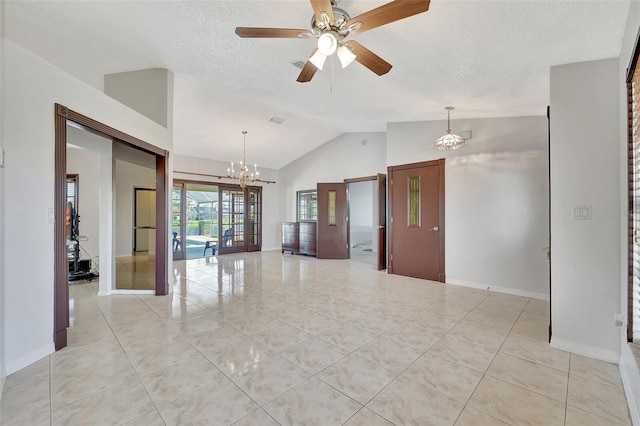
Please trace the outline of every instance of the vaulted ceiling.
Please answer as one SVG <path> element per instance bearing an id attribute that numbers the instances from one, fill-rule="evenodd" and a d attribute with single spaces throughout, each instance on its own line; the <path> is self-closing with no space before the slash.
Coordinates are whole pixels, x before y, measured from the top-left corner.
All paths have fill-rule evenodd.
<path id="1" fill-rule="evenodd" d="M 429 11 L 361 34 L 349 36 L 394 65 L 389 73 L 379 77 L 357 62 L 344 69 L 329 62 L 308 84 L 295 82 L 300 70 L 291 63 L 306 60 L 315 46 L 315 39 L 243 39 L 234 34 L 235 26 L 309 28 L 313 10 L 308 0 L 132 1 L 6 1 L 6 36 L 87 83 L 102 90 L 104 74 L 148 68 L 167 68 L 175 74 L 174 153 L 228 161 L 242 158 L 242 130 L 247 130 L 247 160 L 275 170 L 344 132 L 385 131 L 387 122 L 442 120 L 446 118 L 445 105 L 456 106 L 451 119 L 535 115 L 543 115 L 549 102 L 549 66 L 618 56 L 630 1 L 483 1 L 431 0 Z M 337 5 L 355 16 L 387 2 L 383 1 L 343 0 Z M 284 119 L 282 125 L 268 121 L 272 116 Z"/>

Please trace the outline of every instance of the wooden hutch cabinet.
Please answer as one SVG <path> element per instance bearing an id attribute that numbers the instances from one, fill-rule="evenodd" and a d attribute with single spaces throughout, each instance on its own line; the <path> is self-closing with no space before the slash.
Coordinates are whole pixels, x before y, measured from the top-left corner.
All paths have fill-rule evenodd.
<path id="1" fill-rule="evenodd" d="M 316 222 L 283 222 L 282 227 L 282 254 L 286 251 L 291 251 L 293 255 L 294 253 L 316 256 Z"/>
<path id="2" fill-rule="evenodd" d="M 316 256 L 316 222 L 299 222 L 299 253 L 303 254 Z"/>
<path id="3" fill-rule="evenodd" d="M 282 227 L 282 253 L 289 250 L 293 254 L 299 251 L 299 229 L 298 222 L 283 222 Z"/>

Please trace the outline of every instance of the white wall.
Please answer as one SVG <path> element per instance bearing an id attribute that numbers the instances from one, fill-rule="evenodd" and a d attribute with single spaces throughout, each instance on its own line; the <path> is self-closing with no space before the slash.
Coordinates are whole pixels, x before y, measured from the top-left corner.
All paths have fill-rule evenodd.
<path id="1" fill-rule="evenodd" d="M 80 245 L 82 248 L 80 255 L 81 259 L 95 258 L 99 256 L 99 193 L 100 171 L 100 155 L 87 149 L 71 148 L 67 148 L 67 174 L 78 174 L 78 213 L 80 217 L 79 232 L 80 230 Z"/>
<path id="2" fill-rule="evenodd" d="M 114 285 L 113 280 L 115 273 L 114 251 L 112 246 L 113 236 L 113 185 L 112 172 L 113 168 L 112 159 L 112 140 L 94 134 L 68 124 L 67 129 L 67 173 L 79 173 L 79 210 L 81 215 L 80 232 L 88 237 L 88 241 L 82 241 L 81 245 L 92 257 L 92 267 L 96 267 L 94 262 L 99 261 L 99 295 L 109 294 Z M 81 257 L 86 258 L 86 254 L 81 252 Z"/>
<path id="3" fill-rule="evenodd" d="M 53 352 L 53 297 L 54 293 L 53 224 L 49 222 L 49 210 L 54 206 L 54 103 L 61 103 L 76 111 L 169 151 L 172 147 L 171 132 L 57 68 L 11 41 L 5 40 L 5 80 L 3 86 L 6 103 L 3 112 L 5 121 L 3 128 L 5 148 L 8 160 L 5 170 L 5 205 L 21 207 L 5 209 L 5 267 L 3 271 L 5 283 L 5 355 L 7 373 L 11 373 Z M 38 268 L 33 268 L 32 259 L 38 259 Z M 10 240 L 11 248 L 6 246 Z"/>
<path id="4" fill-rule="evenodd" d="M 285 207 L 282 221 L 296 221 L 296 191 L 314 189 L 317 183 L 326 182 L 341 182 L 346 178 L 354 178 L 370 176 L 386 172 L 385 154 L 386 150 L 386 134 L 379 132 L 374 133 L 346 133 L 326 143 L 280 169 L 279 184 L 282 202 Z M 278 233 L 278 239 L 281 231 L 279 228 Z"/>
<path id="5" fill-rule="evenodd" d="M 619 130 L 620 134 L 619 151 L 619 161 L 621 165 L 619 174 L 620 202 L 619 210 L 624 213 L 627 209 L 628 177 L 626 164 L 628 152 L 627 147 L 627 116 L 625 112 L 627 108 L 626 85 L 625 86 L 627 68 L 630 62 L 640 26 L 640 2 L 631 2 L 630 10 L 626 27 L 618 64 L 619 86 Z M 640 424 L 640 414 L 638 409 L 640 405 L 640 372 L 626 340 L 627 304 L 627 231 L 627 222 L 624 217 L 620 222 L 620 296 L 620 306 L 619 310 L 624 316 L 624 326 L 619 328 L 621 354 L 619 364 L 632 418 L 634 424 Z"/>
<path id="6" fill-rule="evenodd" d="M 173 74 L 166 69 L 154 68 L 110 74 L 104 75 L 104 92 L 110 96 L 165 127 L 172 128 L 173 82 Z"/>
<path id="7" fill-rule="evenodd" d="M 262 251 L 280 249 L 281 245 L 280 233 L 281 229 L 281 218 L 282 206 L 279 188 L 282 184 L 278 171 L 262 168 L 258 165 L 261 180 L 275 181 L 275 184 L 257 182 L 256 186 L 262 186 L 262 194 L 263 212 Z M 190 172 L 226 176 L 229 163 L 180 155 L 174 155 L 173 171 Z M 214 184 L 235 183 L 229 179 L 224 179 L 174 172 L 173 178 L 194 181 L 209 182 Z"/>
<path id="8" fill-rule="evenodd" d="M 5 8 L 5 0 L 0 0 L 0 128 L 4 128 L 4 111 L 5 95 L 4 97 L 5 62 L 4 58 L 5 52 L 4 44 L 5 40 L 4 24 Z M 4 201 L 5 195 L 4 180 L 4 169 L 0 167 L 0 271 L 5 271 L 5 254 L 4 250 L 5 242 L 5 225 L 2 219 L 5 215 L 5 205 Z M 6 376 L 5 359 L 5 313 L 0 311 L 0 394 L 1 396 Z M 5 278 L 4 273 L 0 272 L 0 307 L 5 307 Z M 0 130 L 0 150 L 4 150 L 4 140 L 2 132 Z"/>
<path id="9" fill-rule="evenodd" d="M 548 174 L 547 167 L 548 131 L 546 116 L 463 120 L 455 120 L 455 114 L 452 121 L 452 130 L 457 133 L 472 130 L 472 137 L 465 148 L 445 153 L 432 149 L 432 143 L 446 131 L 446 121 L 389 123 L 387 135 L 387 162 L 389 166 L 445 158 L 445 269 L 447 282 L 540 298 L 549 298 L 549 266 L 542 249 L 548 245 Z"/>
<path id="10" fill-rule="evenodd" d="M 116 257 L 131 256 L 133 252 L 134 200 L 134 188 L 155 188 L 155 181 L 156 173 L 155 169 L 151 169 L 140 165 L 116 159 L 114 165 L 115 201 Z"/>
<path id="11" fill-rule="evenodd" d="M 618 361 L 620 350 L 620 332 L 615 325 L 614 314 L 620 311 L 620 267 L 621 257 L 620 214 L 607 215 L 607 211 L 617 212 L 621 204 L 619 188 L 620 184 L 619 119 L 619 73 L 617 59 L 563 65 L 551 68 L 551 163 L 552 299 L 553 346 L 573 352 L 614 362 Z M 574 206 L 591 205 L 591 220 L 574 220 L 573 215 Z"/>
<path id="12" fill-rule="evenodd" d="M 363 182 L 356 182 L 348 184 L 349 194 L 349 215 L 350 237 L 350 243 L 351 247 L 364 242 L 372 242 L 378 238 L 373 238 L 373 228 L 374 204 L 373 200 L 374 196 L 374 192 L 377 188 L 377 181 L 365 181 Z"/>

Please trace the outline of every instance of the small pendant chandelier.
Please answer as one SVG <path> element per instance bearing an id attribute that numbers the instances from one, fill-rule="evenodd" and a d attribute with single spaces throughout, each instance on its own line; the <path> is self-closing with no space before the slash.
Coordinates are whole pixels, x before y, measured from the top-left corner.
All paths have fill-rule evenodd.
<path id="1" fill-rule="evenodd" d="M 448 118 L 448 126 L 447 133 L 443 136 L 436 140 L 433 145 L 433 149 L 448 151 L 456 149 L 461 147 L 466 146 L 466 140 L 460 136 L 452 133 L 450 126 L 450 111 L 454 109 L 451 105 L 444 108 L 447 110 Z"/>
<path id="2" fill-rule="evenodd" d="M 243 159 L 240 163 L 239 171 L 234 170 L 234 163 L 232 162 L 230 167 L 227 171 L 227 177 L 238 181 L 240 186 L 244 189 L 250 184 L 254 182 L 259 179 L 259 173 L 257 169 L 257 164 L 254 165 L 254 170 L 252 173 L 249 169 L 246 163 L 246 138 L 247 130 L 242 131 L 243 137 Z"/>

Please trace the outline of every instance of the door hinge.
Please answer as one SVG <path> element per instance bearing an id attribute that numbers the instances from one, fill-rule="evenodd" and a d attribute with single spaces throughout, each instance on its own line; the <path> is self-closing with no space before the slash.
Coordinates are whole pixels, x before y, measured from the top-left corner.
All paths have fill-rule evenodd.
<path id="1" fill-rule="evenodd" d="M 393 259 L 393 255 L 391 252 L 390 256 L 390 260 L 392 263 Z"/>
<path id="2" fill-rule="evenodd" d="M 393 223 L 393 217 L 390 217 L 390 222 Z"/>
<path id="3" fill-rule="evenodd" d="M 347 244 L 346 243 L 345 247 L 348 251 L 349 248 L 349 245 Z"/>

